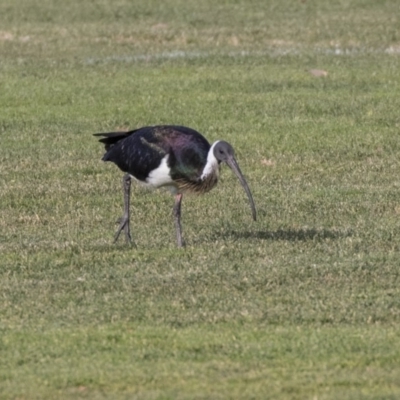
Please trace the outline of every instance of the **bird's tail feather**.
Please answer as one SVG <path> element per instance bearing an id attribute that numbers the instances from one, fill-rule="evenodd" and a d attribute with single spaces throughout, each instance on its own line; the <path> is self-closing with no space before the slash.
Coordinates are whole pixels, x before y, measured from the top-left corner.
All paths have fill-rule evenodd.
<path id="1" fill-rule="evenodd" d="M 136 131 L 126 131 L 124 132 L 120 132 L 100 133 L 95 133 L 94 136 L 99 136 L 103 137 L 98 141 L 105 144 L 105 148 L 107 152 L 113 145 L 114 145 L 121 140 L 126 138 Z"/>

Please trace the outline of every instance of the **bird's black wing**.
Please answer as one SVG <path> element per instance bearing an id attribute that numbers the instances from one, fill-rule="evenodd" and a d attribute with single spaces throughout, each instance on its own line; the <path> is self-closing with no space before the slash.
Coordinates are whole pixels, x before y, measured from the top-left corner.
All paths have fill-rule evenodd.
<path id="1" fill-rule="evenodd" d="M 151 171 L 157 168 L 160 164 L 162 159 L 167 153 L 159 143 L 159 140 L 155 140 L 154 133 L 154 127 L 145 127 L 127 132 L 116 132 L 95 134 L 104 137 L 99 141 L 105 144 L 106 148 L 106 152 L 101 160 L 114 162 L 121 170 L 128 173 L 133 176 L 138 180 L 145 181 Z"/>

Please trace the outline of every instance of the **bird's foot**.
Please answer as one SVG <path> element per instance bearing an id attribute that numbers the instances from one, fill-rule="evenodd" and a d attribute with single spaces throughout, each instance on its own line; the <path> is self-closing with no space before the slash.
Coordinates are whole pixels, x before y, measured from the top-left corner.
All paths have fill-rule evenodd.
<path id="1" fill-rule="evenodd" d="M 125 215 L 124 216 L 120 218 L 117 222 L 119 223 L 119 226 L 116 233 L 114 237 L 114 243 L 116 243 L 122 230 L 124 230 L 125 237 L 127 242 L 132 245 L 132 240 L 130 232 L 130 224 L 129 217 Z"/>

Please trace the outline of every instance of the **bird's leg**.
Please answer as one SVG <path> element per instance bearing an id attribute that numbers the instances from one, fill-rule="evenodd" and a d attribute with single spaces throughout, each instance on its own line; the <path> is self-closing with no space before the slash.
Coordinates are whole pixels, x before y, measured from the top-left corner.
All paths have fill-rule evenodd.
<path id="1" fill-rule="evenodd" d="M 178 247 L 183 247 L 185 244 L 182 238 L 182 231 L 180 218 L 181 216 L 181 209 L 182 193 L 178 193 L 175 197 L 175 202 L 173 212 L 174 216 L 175 224 L 177 239 L 177 243 Z"/>
<path id="2" fill-rule="evenodd" d="M 130 244 L 132 241 L 130 233 L 130 196 L 131 178 L 129 174 L 125 174 L 122 181 L 123 185 L 124 199 L 124 214 L 120 220 L 120 224 L 114 238 L 114 242 L 116 242 L 122 230 L 124 230 L 126 241 Z"/>

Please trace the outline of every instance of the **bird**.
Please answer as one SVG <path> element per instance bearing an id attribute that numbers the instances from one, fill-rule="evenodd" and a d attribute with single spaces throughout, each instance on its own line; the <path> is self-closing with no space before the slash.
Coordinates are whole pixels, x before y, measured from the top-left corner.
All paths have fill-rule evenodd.
<path id="1" fill-rule="evenodd" d="M 181 215 L 181 205 L 183 194 L 189 192 L 200 194 L 208 192 L 218 183 L 221 162 L 227 164 L 238 178 L 247 195 L 250 205 L 253 219 L 256 220 L 256 207 L 248 185 L 236 161 L 233 147 L 225 141 L 217 140 L 211 145 L 203 135 L 189 127 L 174 125 L 156 125 L 154 126 L 147 126 L 128 131 L 101 133 L 95 133 L 94 136 L 101 137 L 98 141 L 105 145 L 105 153 L 101 160 L 108 162 L 113 162 L 125 173 L 123 177 L 124 211 L 114 238 L 115 243 L 118 239 L 123 229 L 127 243 L 132 241 L 130 230 L 130 191 L 132 178 L 150 187 L 157 188 L 166 187 L 175 197 L 173 213 L 176 234 L 177 246 L 182 248 L 185 244 L 182 236 Z"/>

